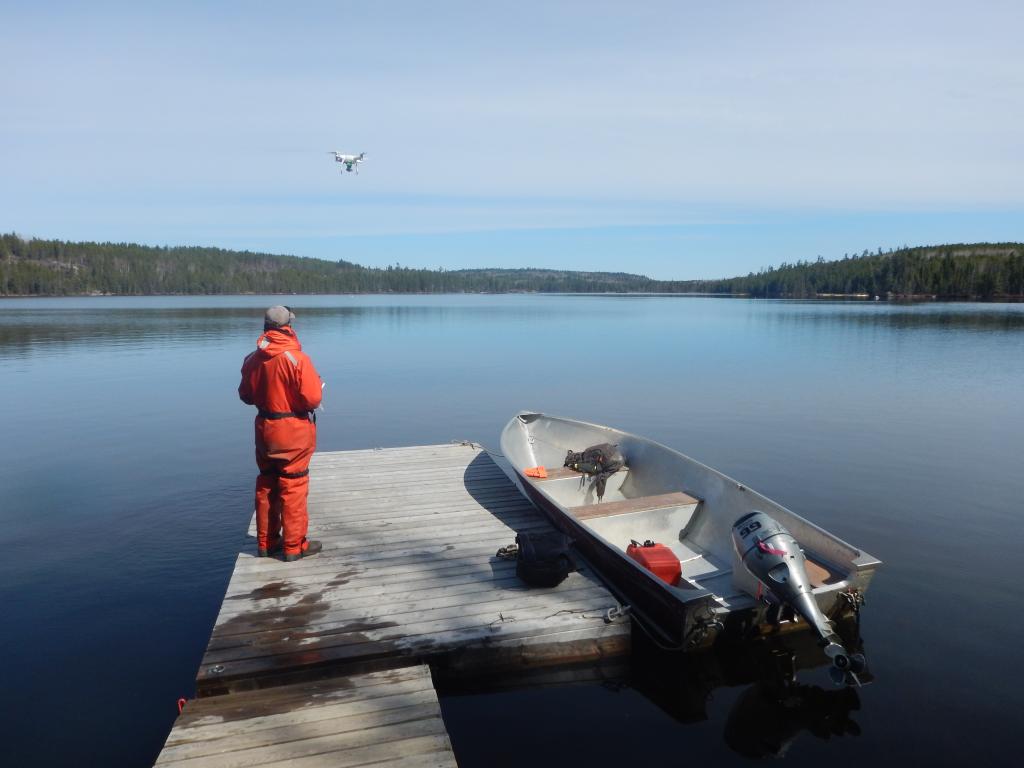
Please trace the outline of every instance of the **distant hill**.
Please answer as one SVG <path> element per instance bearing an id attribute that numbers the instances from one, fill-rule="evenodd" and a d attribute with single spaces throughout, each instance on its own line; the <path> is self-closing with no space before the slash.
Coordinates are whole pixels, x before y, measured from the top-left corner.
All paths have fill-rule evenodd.
<path id="1" fill-rule="evenodd" d="M 836 261 L 797 262 L 740 277 L 707 281 L 660 281 L 636 274 L 533 269 L 424 270 L 400 267 L 370 268 L 347 262 L 198 247 L 155 247 L 124 243 L 99 243 L 33 239 L 0 234 L 0 296 L 235 294 L 432 293 L 486 292 L 647 293 L 704 293 L 766 297 L 811 297 L 823 295 L 933 296 L 943 298 L 987 298 L 1024 296 L 1024 245 L 1017 243 L 934 246 L 855 256 Z"/>
<path id="2" fill-rule="evenodd" d="M 0 295 L 78 295 L 98 293 L 115 295 L 281 293 L 318 294 L 341 293 L 412 293 L 537 291 L 552 292 L 619 292 L 657 290 L 657 282 L 638 275 L 524 269 L 430 270 L 399 267 L 370 268 L 347 262 L 198 247 L 155 247 L 124 243 L 78 243 L 55 240 L 25 239 L 12 234 L 0 236 Z"/>

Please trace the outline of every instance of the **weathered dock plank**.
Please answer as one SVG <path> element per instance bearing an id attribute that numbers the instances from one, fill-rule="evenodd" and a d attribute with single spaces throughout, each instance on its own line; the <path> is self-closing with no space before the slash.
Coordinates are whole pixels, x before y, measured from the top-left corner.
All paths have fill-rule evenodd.
<path id="1" fill-rule="evenodd" d="M 246 766 L 359 766 L 372 764 L 384 768 L 410 768 L 414 766 L 456 766 L 427 666 L 412 667 L 208 698 L 190 702 L 172 730 L 156 765 L 172 768 L 242 768 Z"/>
<path id="2" fill-rule="evenodd" d="M 512 542 L 516 531 L 545 529 L 549 524 L 524 498 L 490 457 L 477 446 L 462 444 L 316 454 L 311 466 L 310 537 L 324 542 L 324 553 L 295 563 L 254 557 L 253 527 L 244 543 L 197 678 L 199 696 L 259 688 L 328 675 L 348 674 L 431 661 L 449 671 L 504 664 L 541 666 L 603 658 L 626 650 L 630 639 L 627 622 L 605 623 L 604 614 L 616 601 L 586 568 L 553 589 L 528 589 L 515 577 L 514 564 L 494 557 L 496 547 Z"/>

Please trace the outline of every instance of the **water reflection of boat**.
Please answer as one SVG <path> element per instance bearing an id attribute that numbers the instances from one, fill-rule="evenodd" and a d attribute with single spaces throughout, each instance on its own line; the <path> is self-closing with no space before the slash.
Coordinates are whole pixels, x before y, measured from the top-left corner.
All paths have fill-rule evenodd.
<path id="1" fill-rule="evenodd" d="M 855 687 L 827 688 L 797 681 L 798 672 L 828 666 L 829 660 L 810 633 L 799 633 L 762 639 L 744 646 L 718 647 L 712 650 L 686 655 L 665 652 L 652 645 L 642 633 L 636 633 L 630 680 L 632 686 L 677 721 L 689 723 L 708 719 L 708 705 L 716 689 L 749 686 L 739 694 L 725 718 L 723 738 L 731 749 L 747 758 L 779 757 L 783 755 L 800 734 L 806 732 L 821 739 L 861 735 L 860 727 L 852 715 L 860 709 L 860 695 Z M 862 652 L 863 646 L 856 623 L 847 620 L 838 626 L 851 650 Z M 864 673 L 861 683 L 871 682 L 871 675 Z"/>
<path id="2" fill-rule="evenodd" d="M 851 717 L 852 712 L 860 709 L 860 700 L 856 688 L 848 687 L 826 690 L 821 687 L 796 683 L 781 684 L 769 682 L 759 682 L 747 689 L 732 710 L 725 724 L 724 740 L 736 752 L 748 758 L 781 757 L 801 732 L 806 731 L 818 738 L 827 740 L 833 737 L 860 735 L 860 727 Z"/>
<path id="3" fill-rule="evenodd" d="M 723 635 L 751 636 L 768 625 L 776 627 L 794 617 L 792 608 L 830 641 L 828 621 L 855 612 L 879 561 L 732 479 L 664 445 L 611 428 L 524 411 L 510 421 L 501 435 L 502 451 L 522 492 L 571 538 L 575 546 L 634 613 L 635 618 L 662 644 L 680 650 L 698 650 Z M 626 466 L 598 482 L 562 466 L 567 453 L 598 444 L 617 444 Z M 780 571 L 769 563 L 756 575 L 747 566 L 752 557 L 737 551 L 733 538 L 748 531 L 733 528 L 757 514 L 766 523 L 778 523 L 777 542 L 788 536 L 789 552 L 758 537 L 767 529 L 754 520 L 758 535 L 749 536 L 754 559 L 781 558 L 787 577 L 771 581 Z M 629 547 L 631 540 L 660 544 L 650 550 L 674 568 L 672 576 L 660 575 L 639 563 L 637 547 Z M 782 595 L 797 579 L 790 562 L 799 566 L 802 594 Z"/>

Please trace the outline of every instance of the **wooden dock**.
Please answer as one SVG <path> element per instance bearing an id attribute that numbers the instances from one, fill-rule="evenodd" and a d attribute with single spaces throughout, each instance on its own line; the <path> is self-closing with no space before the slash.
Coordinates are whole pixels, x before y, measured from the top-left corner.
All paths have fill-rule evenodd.
<path id="1" fill-rule="evenodd" d="M 490 455 L 474 444 L 445 445 L 315 454 L 311 468 L 310 537 L 324 542 L 322 554 L 294 563 L 255 557 L 254 527 L 240 544 L 240 553 L 197 678 L 198 702 L 190 703 L 168 740 L 160 765 L 172 755 L 190 755 L 189 749 L 171 749 L 187 742 L 199 759 L 194 737 L 207 712 L 236 711 L 240 730 L 262 721 L 266 696 L 295 715 L 325 697 L 333 684 L 343 691 L 380 690 L 382 671 L 429 664 L 436 677 L 500 675 L 603 660 L 629 651 L 629 621 L 605 621 L 605 614 L 618 603 L 585 567 L 554 589 L 528 589 L 515 575 L 515 563 L 495 558 L 496 548 L 513 542 L 517 531 L 548 529 L 549 523 L 523 497 Z M 310 738 L 332 744 L 352 739 L 325 723 Z M 426 758 L 413 751 L 400 757 L 411 765 L 442 765 L 432 750 Z M 204 752 L 200 763 L 188 757 L 183 765 L 232 765 Z M 394 732 L 379 743 L 401 743 L 408 721 L 401 721 Z M 302 738 L 287 742 L 299 750 L 308 748 Z M 218 723 L 221 734 L 232 731 L 230 722 Z M 415 719 L 417 730 L 433 727 Z M 430 741 L 436 734 L 409 737 Z M 321 765 L 304 759 L 294 765 Z"/>
<path id="2" fill-rule="evenodd" d="M 311 768 L 322 766 L 358 766 L 372 764 L 381 768 L 423 768 L 427 766 L 456 766 L 428 668 L 420 665 L 407 668 L 201 699 L 188 704 L 167 741 L 156 765 L 171 768 L 245 768 L 252 766 Z"/>

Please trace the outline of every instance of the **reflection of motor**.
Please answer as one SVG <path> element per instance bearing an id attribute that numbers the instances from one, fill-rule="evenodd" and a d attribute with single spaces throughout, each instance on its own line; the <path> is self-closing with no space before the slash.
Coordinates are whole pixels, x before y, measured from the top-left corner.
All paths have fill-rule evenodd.
<path id="1" fill-rule="evenodd" d="M 859 683 L 856 675 L 865 669 L 865 661 L 863 655 L 848 653 L 841 640 L 819 608 L 813 594 L 813 589 L 804 565 L 805 558 L 795 538 L 777 521 L 763 512 L 754 511 L 738 519 L 733 525 L 733 543 L 737 556 L 746 570 L 760 584 L 767 588 L 778 602 L 793 609 L 816 630 L 821 639 L 825 654 L 832 660 L 833 669 L 832 678 L 840 685 L 850 677 L 854 683 Z"/>
<path id="2" fill-rule="evenodd" d="M 781 757 L 801 731 L 806 730 L 822 740 L 835 736 L 860 735 L 860 728 L 849 713 L 860 709 L 860 702 L 856 690 L 849 688 L 827 691 L 819 687 L 796 684 L 784 684 L 762 681 L 752 686 L 741 695 L 731 711 L 725 725 L 724 741 L 735 751 L 748 758 Z"/>

